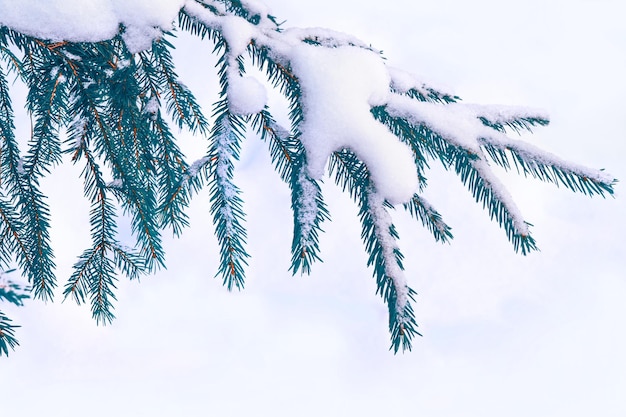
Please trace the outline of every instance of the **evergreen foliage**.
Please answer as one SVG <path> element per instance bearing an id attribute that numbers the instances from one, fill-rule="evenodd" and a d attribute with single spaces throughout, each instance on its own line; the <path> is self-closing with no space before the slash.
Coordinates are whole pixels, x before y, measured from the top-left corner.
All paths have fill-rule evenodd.
<path id="1" fill-rule="evenodd" d="M 9 270 L 0 274 L 0 301 L 4 301 L 22 307 L 24 299 L 29 298 L 28 289 L 5 278 L 5 275 L 15 270 Z M 10 319 L 0 311 L 0 356 L 4 355 L 8 355 L 9 349 L 13 349 L 19 344 L 15 336 L 15 328 L 20 326 L 12 325 Z"/>
<path id="2" fill-rule="evenodd" d="M 50 212 L 39 181 L 63 160 L 64 154 L 81 167 L 85 198 L 90 202 L 91 245 L 78 256 L 73 272 L 63 287 L 63 295 L 81 303 L 89 302 L 95 321 L 104 324 L 112 322 L 116 283 L 120 274 L 133 280 L 166 264 L 161 235 L 169 229 L 178 237 L 189 223 L 185 210 L 194 194 L 208 188 L 215 231 L 220 248 L 218 275 L 228 289 L 243 289 L 247 262 L 245 217 L 242 194 L 232 179 L 239 152 L 249 129 L 266 142 L 276 171 L 290 189 L 294 223 L 291 271 L 309 274 L 314 263 L 320 259 L 319 235 L 322 223 L 330 218 L 317 180 L 307 171 L 308 155 L 300 139 L 306 112 L 300 81 L 288 58 L 266 39 L 280 40 L 284 33 L 275 17 L 251 11 L 247 3 L 235 0 L 207 1 L 195 0 L 193 9 L 188 5 L 180 11 L 174 30 L 155 40 L 149 50 L 131 51 L 124 40 L 124 26 L 115 38 L 99 42 L 58 42 L 37 38 L 0 26 L 0 261 L 6 268 L 14 261 L 28 278 L 34 299 L 51 300 L 57 285 L 53 248 L 50 243 Z M 448 242 L 453 236 L 439 213 L 420 194 L 426 184 L 428 165 L 436 160 L 457 174 L 475 199 L 504 230 L 516 251 L 526 254 L 538 247 L 489 167 L 489 162 L 589 195 L 612 195 L 614 180 L 595 171 L 565 163 L 505 134 L 509 131 L 518 132 L 549 124 L 544 115 L 513 111 L 503 115 L 484 107 L 463 107 L 459 98 L 419 83 L 405 90 L 391 84 L 390 89 L 400 101 L 371 108 L 371 115 L 411 149 L 421 189 L 403 207 L 439 241 Z M 418 333 L 412 305 L 416 292 L 402 284 L 403 256 L 397 245 L 398 235 L 389 213 L 394 206 L 382 198 L 368 166 L 352 149 L 338 149 L 332 154 L 328 173 L 358 204 L 363 240 L 380 296 L 388 306 L 392 351 L 411 349 L 411 341 Z M 205 40 L 216 56 L 220 91 L 209 118 L 189 89 L 179 79 L 171 53 L 175 31 L 185 31 Z M 235 110 L 228 93 L 233 77 L 244 75 L 249 65 L 261 70 L 276 90 L 288 100 L 291 127 L 280 126 L 268 107 L 249 115 Z M 435 124 L 414 116 L 424 108 L 448 113 L 460 120 L 481 124 L 471 147 Z M 10 77 L 20 78 L 28 88 L 27 108 L 32 120 L 32 136 L 25 145 L 16 138 Z M 242 54 L 231 44 L 219 19 L 228 17 L 243 20 L 253 27 L 265 25 L 265 37 L 252 37 Z M 178 146 L 171 125 L 207 139 L 206 157 L 189 162 Z M 369 48 L 352 39 L 304 34 L 300 41 L 319 48 Z M 0 311 L 0 356 L 15 347 L 14 326 Z M 119 215 L 130 216 L 135 243 L 121 242 L 116 232 Z M 25 294 L 17 295 L 21 287 L 0 287 L 0 300 L 21 304 Z"/>

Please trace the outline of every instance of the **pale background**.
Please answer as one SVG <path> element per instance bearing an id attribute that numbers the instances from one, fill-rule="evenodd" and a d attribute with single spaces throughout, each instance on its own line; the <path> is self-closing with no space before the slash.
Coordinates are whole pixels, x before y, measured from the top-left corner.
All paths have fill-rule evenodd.
<path id="1" fill-rule="evenodd" d="M 246 290 L 229 294 L 214 277 L 218 256 L 209 213 L 207 193 L 192 202 L 192 226 L 180 240 L 167 240 L 168 269 L 134 284 L 120 280 L 115 324 L 97 328 L 87 306 L 76 308 L 71 301 L 49 305 L 31 301 L 23 308 L 2 307 L 19 325 L 20 348 L 0 361 L 0 402 L 3 416 L 294 416 L 378 416 L 396 414 L 431 416 L 626 416 L 626 339 L 623 322 L 626 317 L 625 201 L 619 183 L 617 199 L 590 198 L 532 180 L 502 176 L 533 229 L 542 252 L 525 257 L 515 255 L 505 236 L 451 174 L 435 168 L 427 195 L 454 230 L 455 238 L 451 245 L 436 244 L 424 229 L 401 212 L 396 213 L 410 284 L 419 293 L 415 311 L 424 336 L 415 341 L 413 352 L 395 356 L 388 350 L 387 313 L 366 264 L 355 207 L 329 180 L 324 188 L 333 217 L 321 242 L 324 263 L 315 266 L 311 277 L 291 277 L 288 271 L 291 227 L 288 190 L 271 170 L 264 144 L 250 137 L 236 175 L 245 195 L 251 258 Z M 621 0 L 465 1 L 456 0 L 367 2 L 352 0 L 266 1 L 287 26 L 323 26 L 353 34 L 383 50 L 390 63 L 453 90 L 467 102 L 526 105 L 547 109 L 553 123 L 524 138 L 565 158 L 607 171 L 625 180 L 626 96 L 626 37 Z M 76 257 L 88 243 L 87 205 L 80 199 L 79 168 L 64 165 L 45 183 L 54 218 L 53 235 L 61 286 Z M 213 72 L 201 49 L 211 45 L 186 44 L 179 45 L 179 73 L 199 95 Z M 181 138 L 190 153 L 203 150 L 201 139 Z M 201 98 L 210 106 L 211 95 Z"/>

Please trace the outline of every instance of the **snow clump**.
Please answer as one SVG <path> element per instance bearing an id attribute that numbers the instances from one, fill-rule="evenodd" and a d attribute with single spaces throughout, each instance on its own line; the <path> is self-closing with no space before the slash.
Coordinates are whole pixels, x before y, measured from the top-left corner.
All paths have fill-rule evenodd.
<path id="1" fill-rule="evenodd" d="M 111 39 L 118 33 L 121 25 L 125 28 L 123 38 L 131 52 L 138 52 L 151 46 L 153 40 L 161 36 L 162 32 L 171 30 L 173 21 L 184 4 L 184 0 L 59 0 L 0 0 L 0 25 L 10 27 L 22 33 L 35 37 L 54 41 L 95 42 Z"/>

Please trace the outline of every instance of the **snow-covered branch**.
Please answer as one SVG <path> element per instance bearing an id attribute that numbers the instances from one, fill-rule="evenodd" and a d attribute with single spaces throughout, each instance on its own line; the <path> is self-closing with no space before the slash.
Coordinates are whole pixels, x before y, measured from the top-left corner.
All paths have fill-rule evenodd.
<path id="1" fill-rule="evenodd" d="M 50 213 L 38 183 L 54 165 L 62 162 L 62 152 L 72 153 L 72 163 L 84 162 L 85 197 L 91 201 L 92 244 L 79 258 L 65 292 L 80 302 L 89 297 L 96 320 L 111 321 L 116 271 L 132 278 L 165 264 L 160 232 L 170 227 L 177 236 L 188 223 L 185 211 L 193 195 L 209 184 L 215 230 L 220 246 L 219 274 L 228 288 L 243 288 L 247 261 L 245 215 L 235 173 L 240 148 L 252 135 L 245 133 L 250 126 L 268 146 L 273 165 L 290 189 L 294 226 L 291 271 L 310 272 L 313 262 L 322 258 L 319 243 L 322 223 L 330 218 L 319 184 L 329 172 L 359 206 L 363 239 L 380 293 L 389 308 L 392 350 L 408 349 L 417 327 L 411 304 L 415 294 L 406 279 L 390 210 L 400 203 L 440 241 L 453 237 L 438 211 L 422 197 L 433 159 L 454 171 L 476 199 L 502 227 L 515 248 L 524 254 L 537 248 L 525 220 L 490 163 L 588 194 L 612 195 L 614 180 L 609 174 L 566 161 L 507 134 L 549 124 L 545 112 L 519 107 L 464 104 L 458 96 L 388 64 L 379 50 L 350 35 L 323 28 L 286 28 L 257 0 L 85 0 L 0 0 L 0 174 L 0 261 L 6 264 L 14 258 L 31 279 L 36 297 L 49 298 L 55 286 L 54 255 L 49 240 Z M 208 118 L 191 90 L 179 79 L 172 53 L 175 31 L 184 31 L 205 41 L 207 50 L 218 56 L 215 75 L 221 87 Z M 22 153 L 16 139 L 8 71 L 15 71 L 28 88 L 27 108 L 33 118 L 33 138 Z M 171 124 L 207 139 L 208 154 L 196 161 L 188 161 L 178 148 Z M 138 251 L 115 241 L 116 217 L 119 209 L 130 216 Z M 270 94 L 282 94 L 288 103 L 289 128 L 281 126 L 267 102 Z M 253 66 L 266 76 L 256 78 L 247 72 Z M 60 138 L 65 132 L 70 138 L 64 143 Z"/>

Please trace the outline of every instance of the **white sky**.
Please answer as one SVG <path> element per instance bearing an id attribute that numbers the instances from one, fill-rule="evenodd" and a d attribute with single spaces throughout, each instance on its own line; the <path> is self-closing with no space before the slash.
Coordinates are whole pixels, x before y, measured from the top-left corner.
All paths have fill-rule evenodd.
<path id="1" fill-rule="evenodd" d="M 273 175 L 263 145 L 252 139 L 244 150 L 237 174 L 245 194 L 251 263 L 245 292 L 229 294 L 214 277 L 218 259 L 206 195 L 193 201 L 192 226 L 180 240 L 167 241 L 168 269 L 134 284 L 121 281 L 114 325 L 97 328 L 87 307 L 77 308 L 70 301 L 46 306 L 32 301 L 24 308 L 2 307 L 19 325 L 20 349 L 0 361 L 0 400 L 3 415 L 122 416 L 372 416 L 399 413 L 430 416 L 626 416 L 626 337 L 621 330 L 626 312 L 625 204 L 619 183 L 617 199 L 590 199 L 555 187 L 509 175 L 502 176 L 533 229 L 542 252 L 525 257 L 515 255 L 504 234 L 473 201 L 454 176 L 436 169 L 426 195 L 455 230 L 452 245 L 437 245 L 423 228 L 399 212 L 396 217 L 410 285 L 419 293 L 415 310 L 424 337 L 415 341 L 413 353 L 394 356 L 388 350 L 387 310 L 377 296 L 360 239 L 354 205 L 328 181 L 325 190 L 333 218 L 322 241 L 324 263 L 316 266 L 311 277 L 291 277 L 288 270 L 291 226 L 288 189 Z M 278 17 L 289 20 L 287 25 L 328 27 L 355 35 L 381 49 L 392 64 L 451 88 L 467 102 L 545 107 L 553 122 L 526 139 L 567 159 L 606 170 L 626 180 L 625 155 L 626 33 L 618 0 L 436 1 L 432 2 L 325 0 L 291 2 L 276 0 L 266 1 Z M 73 199 L 81 194 L 77 168 L 60 167 L 47 184 L 54 218 L 53 234 L 61 283 L 88 240 L 87 207 Z M 181 77 L 191 86 L 201 86 L 206 73 L 197 45 L 180 47 L 179 57 L 194 64 L 179 64 Z M 204 149 L 201 141 L 183 138 L 187 148 Z"/>

